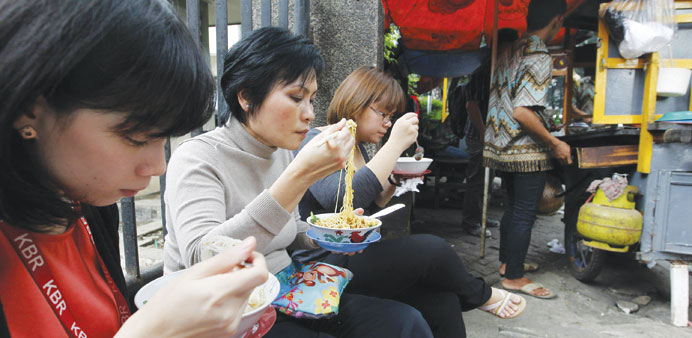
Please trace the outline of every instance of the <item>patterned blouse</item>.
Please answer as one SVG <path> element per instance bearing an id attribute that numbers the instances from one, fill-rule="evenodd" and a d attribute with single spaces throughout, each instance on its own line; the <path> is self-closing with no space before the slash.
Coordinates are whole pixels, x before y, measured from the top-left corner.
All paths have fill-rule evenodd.
<path id="1" fill-rule="evenodd" d="M 518 107 L 526 107 L 534 111 L 544 124 L 548 126 L 548 118 L 544 114 L 547 98 L 547 91 L 551 82 L 552 60 L 546 46 L 537 36 L 533 35 L 519 40 L 510 48 L 499 55 L 494 76 L 492 80 L 483 151 L 484 165 L 492 169 L 510 172 L 527 172 L 544 171 L 552 169 L 551 151 L 549 147 L 523 130 L 519 123 L 513 117 L 513 108 Z"/>

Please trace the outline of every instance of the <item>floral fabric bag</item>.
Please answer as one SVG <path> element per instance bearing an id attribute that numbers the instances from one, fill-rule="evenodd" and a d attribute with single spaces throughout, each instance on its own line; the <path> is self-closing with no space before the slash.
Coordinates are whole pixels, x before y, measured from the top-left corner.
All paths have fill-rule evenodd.
<path id="1" fill-rule="evenodd" d="M 343 290 L 353 277 L 352 272 L 347 269 L 321 262 L 311 262 L 304 264 L 294 262 L 276 275 L 281 285 L 279 296 L 271 303 L 278 311 L 296 318 L 305 318 L 310 319 L 327 318 L 338 314 L 339 302 Z"/>

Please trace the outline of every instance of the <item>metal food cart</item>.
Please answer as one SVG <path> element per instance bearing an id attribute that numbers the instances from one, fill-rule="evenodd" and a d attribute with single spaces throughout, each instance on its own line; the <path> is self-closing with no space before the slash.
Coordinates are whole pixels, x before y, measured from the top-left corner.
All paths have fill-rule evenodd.
<path id="1" fill-rule="evenodd" d="M 672 308 L 684 308 L 684 313 L 673 313 L 673 322 L 677 325 L 687 325 L 688 288 L 687 262 L 692 261 L 692 126 L 691 121 L 674 123 L 656 121 L 664 114 L 682 111 L 692 111 L 692 96 L 689 89 L 684 96 L 662 98 L 656 94 L 659 70 L 662 65 L 692 69 L 692 1 L 675 1 L 677 29 L 672 42 L 671 62 L 667 55 L 664 61 L 658 53 L 651 53 L 637 59 L 623 59 L 614 43 L 610 43 L 603 21 L 599 20 L 599 43 L 596 60 L 594 123 L 620 126 L 612 129 L 598 130 L 561 138 L 572 146 L 576 158 L 577 166 L 563 168 L 562 177 L 568 192 L 565 201 L 565 243 L 571 272 L 577 279 L 587 282 L 593 280 L 603 266 L 605 251 L 586 245 L 583 237 L 576 229 L 578 211 L 589 196 L 585 191 L 591 181 L 609 176 L 614 172 L 628 174 L 629 184 L 638 187 L 639 192 L 635 206 L 643 215 L 643 224 L 639 243 L 628 250 L 636 252 L 637 260 L 647 263 L 663 260 L 671 261 L 678 270 L 684 269 L 683 283 L 671 291 Z M 565 104 L 565 118 L 569 121 L 569 106 Z M 568 75 L 566 89 L 570 87 Z"/>

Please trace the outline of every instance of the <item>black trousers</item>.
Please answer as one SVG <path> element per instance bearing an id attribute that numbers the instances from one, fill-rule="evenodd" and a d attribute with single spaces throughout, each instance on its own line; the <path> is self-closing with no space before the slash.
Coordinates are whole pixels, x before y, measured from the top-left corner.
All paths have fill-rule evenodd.
<path id="1" fill-rule="evenodd" d="M 265 337 L 275 338 L 330 337 L 350 337 L 354 338 L 369 337 L 375 338 L 396 337 L 433 337 L 431 330 L 420 312 L 407 304 L 391 300 L 345 292 L 340 299 L 339 314 L 328 319 L 298 319 L 279 313 L 275 324 Z"/>
<path id="2" fill-rule="evenodd" d="M 537 216 L 537 209 L 545 186 L 546 172 L 512 173 L 502 171 L 503 186 L 506 186 L 508 203 L 501 220 L 500 237 L 500 252 L 499 259 L 502 263 L 506 263 L 505 277 L 509 279 L 515 279 L 523 277 L 524 273 L 523 265 L 530 243 L 532 228 Z"/>
<path id="3" fill-rule="evenodd" d="M 327 320 L 296 320 L 284 318 L 277 325 L 284 326 L 286 322 L 295 323 L 303 328 L 323 331 L 338 337 L 363 337 L 427 337 L 432 336 L 420 328 L 419 319 L 410 310 L 420 313 L 436 338 L 451 337 L 457 338 L 466 336 L 462 312 L 476 308 L 486 302 L 491 296 L 491 288 L 484 281 L 469 274 L 462 262 L 447 242 L 438 237 L 430 235 L 414 235 L 372 244 L 361 254 L 350 256 L 331 254 L 326 257 L 325 262 L 347 268 L 355 274 L 342 297 L 339 315 Z M 364 311 L 363 305 L 376 300 L 372 311 Z M 395 312 L 381 312 L 381 306 L 391 307 Z M 354 305 L 358 307 L 353 315 L 348 307 Z M 307 336 L 317 337 L 316 333 Z M 284 331 L 280 326 L 277 331 Z"/>

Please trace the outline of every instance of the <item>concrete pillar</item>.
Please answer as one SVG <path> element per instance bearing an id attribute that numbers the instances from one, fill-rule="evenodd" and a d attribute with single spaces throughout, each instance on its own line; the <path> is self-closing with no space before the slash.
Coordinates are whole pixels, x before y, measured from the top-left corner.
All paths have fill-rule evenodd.
<path id="1" fill-rule="evenodd" d="M 336 89 L 343 79 L 355 69 L 364 65 L 383 67 L 383 59 L 384 11 L 380 0 L 311 0 L 309 5 L 310 13 L 310 25 L 307 36 L 319 47 L 326 62 L 326 69 L 318 80 L 319 88 L 315 105 L 315 113 L 316 117 L 313 126 L 321 126 L 326 124 L 326 111 Z M 261 14 L 262 0 L 253 0 L 252 4 L 253 14 L 253 28 L 259 28 L 261 24 Z M 280 0 L 271 0 L 272 21 L 272 26 L 279 26 L 280 22 L 279 17 Z M 294 31 L 294 0 L 288 0 L 288 29 Z"/>
<path id="2" fill-rule="evenodd" d="M 318 82 L 319 87 L 315 104 L 315 126 L 326 125 L 326 112 L 332 97 L 338 86 L 352 71 L 361 66 L 368 65 L 383 68 L 383 50 L 384 16 L 381 0 L 312 0 L 310 6 L 310 37 L 321 50 L 326 63 L 326 68 Z"/>
<path id="3" fill-rule="evenodd" d="M 689 289 L 689 273 L 688 265 L 680 262 L 672 262 L 670 269 L 671 301 L 671 319 L 674 326 L 685 327 L 688 325 Z"/>

